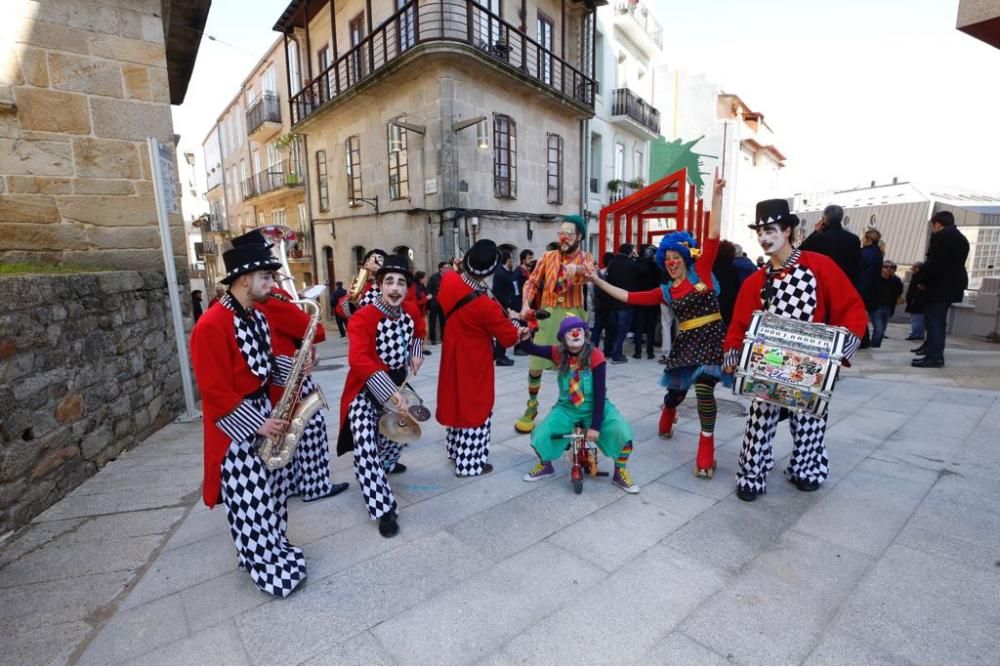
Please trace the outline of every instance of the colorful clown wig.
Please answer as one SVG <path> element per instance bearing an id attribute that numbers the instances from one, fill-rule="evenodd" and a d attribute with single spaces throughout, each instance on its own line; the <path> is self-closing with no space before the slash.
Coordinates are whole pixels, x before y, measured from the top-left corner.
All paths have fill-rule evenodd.
<path id="1" fill-rule="evenodd" d="M 690 267 L 700 254 L 697 241 L 687 231 L 676 231 L 663 236 L 660 242 L 656 255 L 656 261 L 658 266 L 663 267 L 665 263 L 665 256 L 666 252 L 671 250 L 679 253 L 683 258 L 687 266 Z"/>

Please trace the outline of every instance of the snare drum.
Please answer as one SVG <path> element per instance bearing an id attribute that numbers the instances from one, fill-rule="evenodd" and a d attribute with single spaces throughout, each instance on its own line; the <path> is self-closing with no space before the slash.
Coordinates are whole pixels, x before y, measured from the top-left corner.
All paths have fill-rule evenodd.
<path id="1" fill-rule="evenodd" d="M 747 331 L 734 382 L 734 393 L 790 409 L 825 417 L 850 333 L 846 328 L 794 320 L 758 310 L 753 316 Z"/>

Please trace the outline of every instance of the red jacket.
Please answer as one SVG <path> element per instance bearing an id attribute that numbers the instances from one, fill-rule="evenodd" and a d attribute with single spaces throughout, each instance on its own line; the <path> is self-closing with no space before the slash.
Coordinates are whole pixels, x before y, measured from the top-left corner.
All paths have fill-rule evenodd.
<path id="1" fill-rule="evenodd" d="M 207 310 L 194 326 L 190 342 L 192 364 L 203 404 L 204 458 L 203 487 L 203 500 L 208 507 L 212 507 L 218 502 L 220 491 L 221 464 L 232 440 L 215 424 L 219 419 L 228 415 L 240 406 L 246 396 L 259 390 L 264 382 L 252 373 L 236 344 L 232 312 L 217 302 Z"/>
<path id="2" fill-rule="evenodd" d="M 859 338 L 863 337 L 868 321 L 865 306 L 851 281 L 833 260 L 826 256 L 803 250 L 797 264 L 808 269 L 815 275 L 817 287 L 817 305 L 812 321 L 845 327 Z M 725 352 L 742 349 L 745 334 L 749 326 L 754 312 L 763 308 L 761 293 L 768 272 L 765 267 L 750 275 L 742 284 L 734 307 L 733 316 L 723 346 Z"/>
<path id="3" fill-rule="evenodd" d="M 499 304 L 487 296 L 479 296 L 452 315 L 448 315 L 461 298 L 473 291 L 458 272 L 448 272 L 443 276 L 437 298 L 440 307 L 448 317 L 445 325 L 448 333 L 443 344 L 438 383 L 436 418 L 445 427 L 468 428 L 481 426 L 493 410 L 495 399 L 493 341 L 494 337 L 502 347 L 511 347 L 518 340 L 518 330 Z"/>
<path id="4" fill-rule="evenodd" d="M 350 314 L 345 311 L 343 307 L 349 298 L 347 294 L 346 296 L 341 297 L 335 307 L 335 314 L 343 319 L 349 319 Z M 358 299 L 377 285 L 372 278 L 366 284 L 364 289 Z"/>
<path id="5" fill-rule="evenodd" d="M 271 346 L 273 355 L 288 357 L 289 363 L 293 359 L 309 325 L 310 316 L 298 306 L 291 303 L 292 295 L 278 287 L 273 287 L 271 299 L 256 305 L 267 317 L 271 332 Z M 269 385 L 269 393 L 272 404 L 276 403 L 280 398 L 284 388 L 273 384 Z M 326 340 L 325 330 L 321 324 L 317 328 L 313 344 Z"/>

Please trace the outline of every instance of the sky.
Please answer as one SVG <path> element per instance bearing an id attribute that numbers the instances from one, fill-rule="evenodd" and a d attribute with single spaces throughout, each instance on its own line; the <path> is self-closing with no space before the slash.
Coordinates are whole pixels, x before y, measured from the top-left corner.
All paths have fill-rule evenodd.
<path id="1" fill-rule="evenodd" d="M 889 182 L 893 179 L 1000 194 L 1000 82 L 1000 51 L 955 29 L 958 0 L 646 0 L 664 29 L 664 62 L 693 73 L 702 73 L 762 113 L 775 134 L 776 145 L 788 158 L 779 196 Z M 175 132 L 181 135 L 179 152 L 195 152 L 201 163 L 200 144 L 253 66 L 279 35 L 270 29 L 286 5 L 285 0 L 214 0 L 205 31 L 200 50 L 184 105 L 173 108 Z"/>

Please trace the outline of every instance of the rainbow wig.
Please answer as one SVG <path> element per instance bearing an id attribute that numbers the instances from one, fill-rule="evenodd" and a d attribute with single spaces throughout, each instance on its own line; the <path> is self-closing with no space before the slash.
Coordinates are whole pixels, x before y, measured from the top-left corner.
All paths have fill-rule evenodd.
<path id="1" fill-rule="evenodd" d="M 687 231 L 677 231 L 665 235 L 661 239 L 656 255 L 656 261 L 658 266 L 663 267 L 665 264 L 665 255 L 667 251 L 672 250 L 677 252 L 684 258 L 685 264 L 689 267 L 693 264 L 700 254 L 697 241 Z"/>

